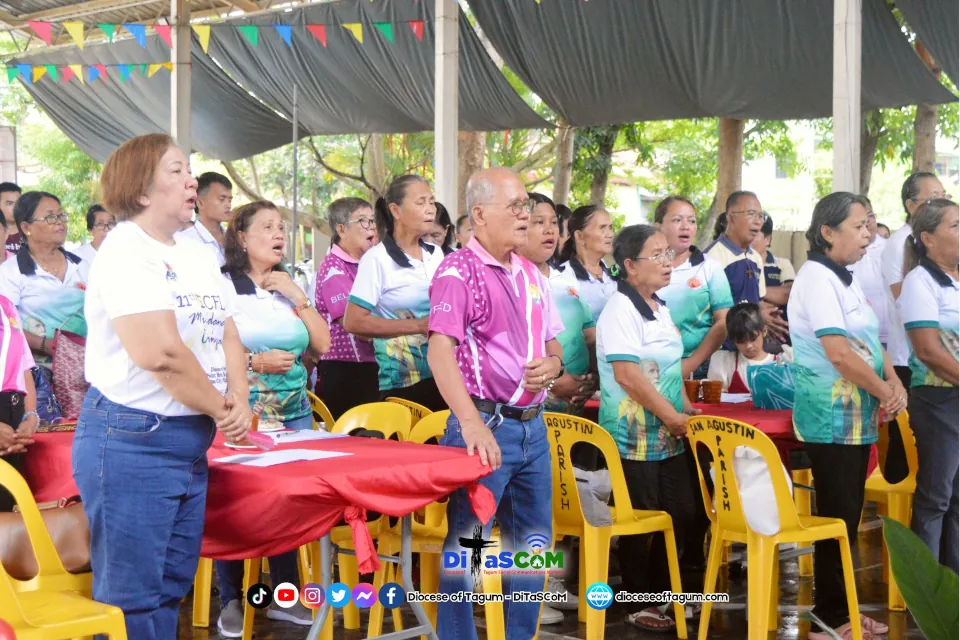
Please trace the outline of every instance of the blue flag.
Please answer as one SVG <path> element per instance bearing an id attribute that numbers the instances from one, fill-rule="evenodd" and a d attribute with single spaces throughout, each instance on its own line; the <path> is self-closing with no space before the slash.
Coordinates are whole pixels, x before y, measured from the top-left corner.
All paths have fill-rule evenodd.
<path id="1" fill-rule="evenodd" d="M 276 30 L 283 40 L 284 40 L 288 47 L 292 46 L 292 25 L 274 25 Z"/>
<path id="2" fill-rule="evenodd" d="M 142 48 L 146 48 L 146 26 L 139 24 L 124 24 L 124 27 L 134 38 L 138 42 Z"/>

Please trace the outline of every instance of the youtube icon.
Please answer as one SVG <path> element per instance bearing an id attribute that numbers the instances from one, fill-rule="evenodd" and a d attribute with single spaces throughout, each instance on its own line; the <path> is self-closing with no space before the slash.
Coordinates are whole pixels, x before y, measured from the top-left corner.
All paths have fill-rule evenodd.
<path id="1" fill-rule="evenodd" d="M 274 601 L 280 608 L 291 608 L 296 605 L 299 599 L 299 591 L 295 585 L 288 582 L 284 582 L 277 585 L 274 591 Z"/>

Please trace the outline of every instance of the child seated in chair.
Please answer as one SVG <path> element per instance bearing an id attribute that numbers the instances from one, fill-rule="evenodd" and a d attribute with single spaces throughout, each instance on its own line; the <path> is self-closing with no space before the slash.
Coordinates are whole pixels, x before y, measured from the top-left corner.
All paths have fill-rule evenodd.
<path id="1" fill-rule="evenodd" d="M 728 336 L 737 348 L 736 352 L 719 350 L 711 358 L 706 380 L 718 380 L 722 382 L 725 392 L 733 394 L 751 394 L 746 370 L 750 366 L 769 365 L 792 362 L 792 347 L 784 345 L 782 355 L 771 355 L 764 350 L 764 342 L 767 332 L 759 306 L 752 303 L 741 303 L 736 305 L 728 312 L 726 320 Z"/>
<path id="2" fill-rule="evenodd" d="M 718 351 L 711 357 L 707 380 L 721 380 L 727 393 L 751 393 L 748 383 L 747 368 L 752 365 L 773 365 L 779 362 L 792 362 L 792 347 L 784 345 L 784 353 L 778 356 L 766 353 L 763 347 L 767 331 L 758 305 L 751 303 L 741 303 L 734 306 L 727 314 L 727 331 L 738 352 Z M 750 448 L 742 446 L 735 450 L 734 468 L 746 520 L 751 529 L 759 534 L 772 535 L 779 531 L 779 520 L 771 476 L 766 463 L 759 453 Z M 792 488 L 790 477 L 781 463 L 788 487 Z"/>

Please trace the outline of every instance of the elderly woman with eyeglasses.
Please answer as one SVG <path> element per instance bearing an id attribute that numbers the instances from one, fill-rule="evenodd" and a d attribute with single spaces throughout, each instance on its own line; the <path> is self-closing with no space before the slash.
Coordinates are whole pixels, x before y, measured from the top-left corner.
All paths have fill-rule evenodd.
<path id="1" fill-rule="evenodd" d="M 634 225 L 623 228 L 614 243 L 613 255 L 619 269 L 617 289 L 600 315 L 596 330 L 597 356 L 601 387 L 600 425 L 613 436 L 618 446 L 633 508 L 666 511 L 672 517 L 676 541 L 681 548 L 694 514 L 695 496 L 684 452 L 688 418 L 698 412 L 691 407 L 682 382 L 683 340 L 666 306 L 656 294 L 670 283 L 675 253 L 663 232 L 651 225 Z M 649 536 L 621 536 L 618 551 L 624 590 L 642 593 L 656 593 L 671 590 L 664 538 L 657 534 L 649 545 Z M 659 632 L 673 631 L 675 623 L 657 601 L 632 603 L 625 621 L 641 630 Z"/>
<path id="2" fill-rule="evenodd" d="M 116 219 L 101 204 L 94 204 L 86 212 L 86 226 L 92 237 L 90 242 L 84 243 L 74 253 L 89 263 L 93 261 L 103 241 L 111 230 L 116 227 Z"/>
<path id="3" fill-rule="evenodd" d="M 85 336 L 87 329 L 83 309 L 88 265 L 83 264 L 80 257 L 63 249 L 66 236 L 68 217 L 63 211 L 59 200 L 54 194 L 38 191 L 23 193 L 14 208 L 15 221 L 24 241 L 15 259 L 5 261 L 0 267 L 0 292 L 15 305 L 22 319 L 25 334 L 37 365 L 34 374 L 38 403 L 37 410 L 41 419 L 51 421 L 60 417 L 60 410 L 51 392 L 53 344 L 54 334 L 59 329 Z"/>
<path id="4" fill-rule="evenodd" d="M 344 330 L 343 322 L 349 296 L 357 275 L 360 258 L 378 242 L 375 216 L 371 204 L 360 198 L 349 197 L 336 200 L 328 206 L 327 216 L 332 238 L 331 251 L 318 268 L 314 295 L 316 309 L 326 321 L 331 333 L 331 348 L 318 362 L 317 391 L 335 420 L 352 407 L 378 401 L 378 367 L 372 341 L 359 337 Z"/>

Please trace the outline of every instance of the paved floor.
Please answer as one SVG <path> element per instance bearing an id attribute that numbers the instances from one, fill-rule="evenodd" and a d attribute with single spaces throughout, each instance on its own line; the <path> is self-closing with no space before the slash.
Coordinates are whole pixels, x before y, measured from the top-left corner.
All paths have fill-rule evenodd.
<path id="1" fill-rule="evenodd" d="M 888 624 L 892 628 L 888 637 L 892 640 L 923 638 L 909 614 L 889 612 L 886 608 L 886 587 L 881 580 L 881 541 L 880 520 L 869 517 L 853 552 L 861 611 Z M 812 578 L 798 578 L 796 559 L 781 562 L 780 630 L 770 638 L 806 638 L 810 623 L 798 618 L 812 607 Z M 746 576 L 735 567 L 733 571 L 722 570 L 719 590 L 730 593 L 730 604 L 718 605 L 710 624 L 710 638 L 747 638 L 745 613 L 746 591 Z M 642 640 L 669 637 L 663 634 L 643 633 L 623 623 L 623 610 L 615 603 L 607 612 L 606 639 L 611 640 Z M 260 640 L 300 640 L 306 636 L 306 628 L 269 620 L 261 613 L 256 618 L 255 635 Z M 215 597 L 210 615 L 214 625 L 209 629 L 191 627 L 192 602 L 188 600 L 181 608 L 180 639 L 204 640 L 219 638 L 216 628 L 217 604 Z M 577 622 L 576 612 L 568 612 L 562 623 L 541 628 L 540 638 L 544 640 L 577 640 L 585 638 L 585 627 Z M 335 640 L 359 640 L 366 637 L 365 627 L 362 631 L 344 631 L 338 617 L 334 633 Z M 478 609 L 477 624 L 479 639 L 485 639 L 483 618 Z M 694 584 L 697 577 L 684 577 L 685 591 L 694 591 L 689 585 Z M 695 626 L 690 628 L 690 637 L 696 638 Z M 388 618 L 383 630 L 392 631 Z M 612 559 L 611 570 L 616 566 Z"/>

